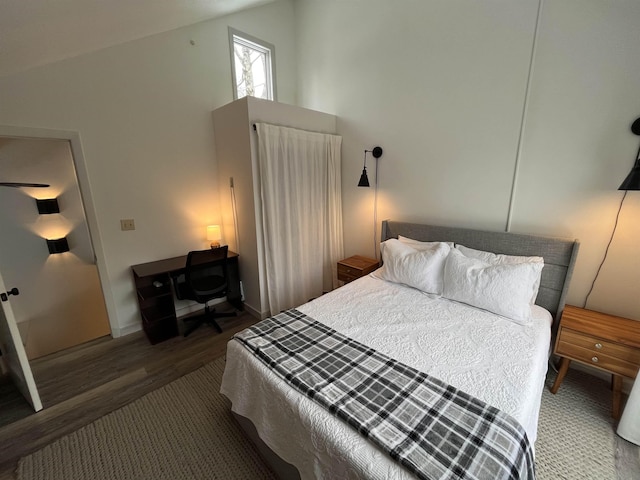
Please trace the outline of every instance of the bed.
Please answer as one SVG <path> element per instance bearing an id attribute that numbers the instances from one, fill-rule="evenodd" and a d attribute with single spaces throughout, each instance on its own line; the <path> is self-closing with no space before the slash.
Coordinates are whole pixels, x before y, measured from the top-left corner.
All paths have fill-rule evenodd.
<path id="1" fill-rule="evenodd" d="M 449 242 L 452 250 L 456 244 L 480 251 L 511 256 L 542 257 L 544 261 L 529 322 L 519 322 L 494 313 L 382 278 L 379 270 L 299 307 L 298 311 L 345 336 L 459 389 L 501 410 L 520 423 L 532 447 L 536 439 L 538 415 L 552 336 L 561 314 L 578 249 L 578 241 L 536 236 L 386 221 L 382 225 L 382 241 L 401 238 L 424 242 Z M 415 478 L 415 473 L 396 462 L 382 448 L 363 437 L 353 428 L 293 388 L 238 341 L 230 340 L 227 350 L 227 362 L 220 391 L 231 400 L 233 413 L 280 478 L 345 478 L 406 479 Z"/>

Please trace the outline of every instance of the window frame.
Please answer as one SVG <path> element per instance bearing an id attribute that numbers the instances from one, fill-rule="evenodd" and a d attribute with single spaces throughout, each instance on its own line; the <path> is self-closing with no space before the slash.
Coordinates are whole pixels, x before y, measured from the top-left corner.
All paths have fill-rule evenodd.
<path id="1" fill-rule="evenodd" d="M 249 44 L 253 44 L 257 47 L 268 51 L 267 58 L 266 72 L 267 76 L 267 92 L 270 93 L 272 98 L 268 98 L 268 100 L 277 101 L 277 95 L 276 72 L 275 64 L 276 60 L 275 53 L 275 46 L 269 43 L 228 26 L 229 47 L 231 64 L 231 73 L 233 96 L 234 100 L 238 100 L 237 82 L 236 78 L 235 37 Z"/>

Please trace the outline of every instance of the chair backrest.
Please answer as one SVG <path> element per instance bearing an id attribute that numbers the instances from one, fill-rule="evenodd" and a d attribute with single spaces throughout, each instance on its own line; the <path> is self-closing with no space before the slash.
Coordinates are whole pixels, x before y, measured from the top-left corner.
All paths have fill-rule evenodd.
<path id="1" fill-rule="evenodd" d="M 227 265 L 228 245 L 217 248 L 189 252 L 187 258 L 185 270 L 185 281 L 186 285 L 191 291 L 197 301 L 202 302 L 212 298 L 221 297 L 226 295 L 228 282 Z"/>

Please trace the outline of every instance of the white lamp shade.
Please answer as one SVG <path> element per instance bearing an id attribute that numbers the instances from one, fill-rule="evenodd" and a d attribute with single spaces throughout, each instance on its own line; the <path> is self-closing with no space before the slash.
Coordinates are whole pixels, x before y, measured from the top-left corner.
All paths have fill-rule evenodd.
<path id="1" fill-rule="evenodd" d="M 209 225 L 211 226 L 207 226 L 207 240 L 212 241 L 220 241 L 221 239 L 221 233 L 220 226 L 218 225 Z"/>

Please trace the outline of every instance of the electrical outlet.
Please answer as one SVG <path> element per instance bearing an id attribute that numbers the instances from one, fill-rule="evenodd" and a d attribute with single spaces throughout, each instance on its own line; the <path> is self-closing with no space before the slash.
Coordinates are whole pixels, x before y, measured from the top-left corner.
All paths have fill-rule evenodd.
<path id="1" fill-rule="evenodd" d="M 121 224 L 121 230 L 124 231 L 131 230 L 135 230 L 135 226 L 134 219 L 122 219 L 120 220 Z"/>

